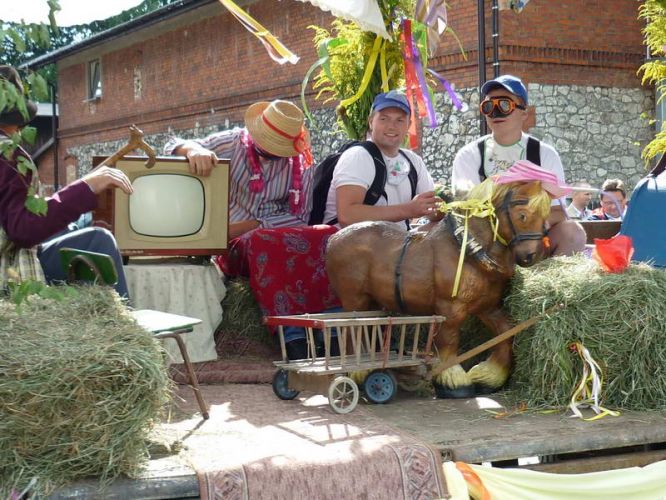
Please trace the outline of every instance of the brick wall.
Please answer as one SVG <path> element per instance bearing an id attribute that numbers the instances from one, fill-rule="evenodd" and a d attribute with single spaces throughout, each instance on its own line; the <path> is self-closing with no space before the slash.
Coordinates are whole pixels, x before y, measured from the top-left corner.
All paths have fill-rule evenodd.
<path id="1" fill-rule="evenodd" d="M 262 0 L 252 4 L 246 9 L 302 58 L 297 65 L 278 65 L 270 59 L 261 45 L 218 3 L 211 4 L 180 21 L 170 21 L 174 27 L 155 30 L 135 43 L 112 41 L 59 61 L 60 149 L 61 162 L 69 150 L 122 140 L 127 136 L 127 126 L 134 122 L 148 134 L 163 134 L 171 130 L 204 129 L 242 122 L 243 112 L 250 103 L 279 97 L 299 101 L 301 79 L 316 58 L 309 24 L 328 26 L 333 17 L 309 4 L 295 1 L 278 2 Z M 521 75 L 527 82 L 615 87 L 641 87 L 635 72 L 642 60 L 640 24 L 636 19 L 638 3 L 634 0 L 561 0 L 532 0 L 522 13 L 500 12 L 501 71 Z M 468 0 L 449 0 L 449 22 L 460 38 L 468 56 L 465 62 L 453 37 L 447 34 L 431 64 L 459 89 L 473 87 L 478 83 L 477 56 L 477 4 Z M 101 57 L 103 94 L 99 100 L 86 101 L 86 60 Z M 487 74 L 492 76 L 491 49 L 490 0 L 486 0 Z M 311 94 L 309 104 L 316 108 L 323 105 L 313 102 Z"/>

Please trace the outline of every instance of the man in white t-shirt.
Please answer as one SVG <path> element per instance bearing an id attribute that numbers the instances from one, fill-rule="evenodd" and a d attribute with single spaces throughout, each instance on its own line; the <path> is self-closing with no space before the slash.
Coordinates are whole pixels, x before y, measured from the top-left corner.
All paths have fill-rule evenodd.
<path id="1" fill-rule="evenodd" d="M 369 119 L 369 140 L 378 148 L 387 171 L 386 183 L 384 187 L 385 197 L 381 195 L 374 205 L 364 205 L 366 193 L 372 184 L 376 173 L 375 163 L 372 156 L 365 147 L 359 145 L 351 147 L 342 153 L 335 167 L 327 199 L 324 221 L 331 221 L 336 219 L 341 227 L 363 221 L 386 221 L 395 223 L 397 228 L 407 229 L 406 221 L 423 216 L 434 216 L 439 198 L 435 197 L 433 181 L 421 157 L 411 151 L 399 148 L 407 135 L 410 123 L 411 109 L 405 94 L 393 90 L 389 92 L 378 94 L 374 100 Z M 416 169 L 415 196 L 412 196 L 412 185 L 409 178 L 410 168 Z"/>
<path id="2" fill-rule="evenodd" d="M 464 146 L 457 154 L 453 162 L 452 185 L 454 192 L 458 193 L 467 191 L 490 176 L 505 171 L 516 161 L 526 159 L 555 174 L 560 182 L 565 182 L 563 167 L 559 156 L 554 148 L 524 133 L 523 126 L 528 116 L 527 108 L 528 100 L 527 89 L 519 78 L 511 75 L 503 75 L 486 83 L 481 87 L 482 101 L 479 107 L 492 133 Z M 551 208 L 551 213 L 547 223 L 551 255 L 569 255 L 583 250 L 586 240 L 585 232 L 581 226 L 574 221 L 568 220 L 559 200 L 555 200 Z"/>

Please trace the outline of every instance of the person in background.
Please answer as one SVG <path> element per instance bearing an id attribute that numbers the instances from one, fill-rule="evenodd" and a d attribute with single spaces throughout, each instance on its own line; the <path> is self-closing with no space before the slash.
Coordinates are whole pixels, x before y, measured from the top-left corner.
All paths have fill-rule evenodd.
<path id="1" fill-rule="evenodd" d="M 591 185 L 586 182 L 576 182 L 570 186 L 574 188 L 571 202 L 567 208 L 567 213 L 572 220 L 585 220 L 591 215 L 592 211 L 587 207 L 591 201 L 592 197 Z M 584 190 L 586 189 L 590 189 L 590 191 Z"/>
<path id="2" fill-rule="evenodd" d="M 32 213 L 25 206 L 29 188 L 38 184 L 38 179 L 29 172 L 24 176 L 18 171 L 21 158 L 30 159 L 30 155 L 20 145 L 9 158 L 0 154 L 0 290 L 5 288 L 9 280 L 37 280 L 51 282 L 65 281 L 66 275 L 61 265 L 59 248 L 70 248 L 108 254 L 113 258 L 118 272 L 118 281 L 114 288 L 122 297 L 129 297 L 120 255 L 113 235 L 105 229 L 93 227 L 60 233 L 83 214 L 97 207 L 97 194 L 108 188 L 118 188 L 129 194 L 133 191 L 130 181 L 120 170 L 107 167 L 96 169 L 58 191 L 47 199 L 47 214 L 42 216 Z M 0 142 L 8 141 L 34 118 L 38 109 L 35 103 L 27 100 L 27 117 L 16 108 L 0 110 Z M 0 69 L 0 78 L 15 87 L 20 94 L 25 93 L 19 74 L 13 67 L 2 65 Z"/>
<path id="3" fill-rule="evenodd" d="M 230 158 L 229 240 L 234 239 L 256 228 L 272 228 L 306 226 L 311 207 L 312 170 L 308 168 L 312 163 L 309 134 L 304 125 L 304 115 L 298 107 L 289 101 L 275 100 L 271 102 L 260 102 L 250 105 L 245 113 L 245 127 L 215 133 L 199 140 L 185 140 L 173 136 L 164 147 L 164 154 L 185 156 L 189 162 L 191 172 L 206 177 L 216 165 L 219 158 Z"/>
<path id="4" fill-rule="evenodd" d="M 486 82 L 481 89 L 482 101 L 479 109 L 484 116 L 491 133 L 466 145 L 456 154 L 452 169 L 452 188 L 457 197 L 490 176 L 504 171 L 520 160 L 527 160 L 556 175 L 559 181 L 565 182 L 563 167 L 558 153 L 553 147 L 524 133 L 523 128 L 527 119 L 528 91 L 520 79 L 511 75 L 504 75 Z M 568 255 L 583 251 L 586 240 L 585 230 L 576 222 L 567 219 L 559 200 L 554 199 L 547 225 L 550 248 L 547 252 L 551 255 Z"/>
<path id="5" fill-rule="evenodd" d="M 395 90 L 380 94 L 375 97 L 368 120 L 369 125 L 368 140 L 376 146 L 387 172 L 384 190 L 386 196 L 381 196 L 374 205 L 364 205 L 364 198 L 374 179 L 376 171 L 373 156 L 365 147 L 358 145 L 347 149 L 340 157 L 335 167 L 327 199 L 324 221 L 337 220 L 342 227 L 358 222 L 375 220 L 393 222 L 399 229 L 406 229 L 405 220 L 433 215 L 440 199 L 435 196 L 433 181 L 421 157 L 415 153 L 400 147 L 404 142 L 409 130 L 411 111 L 410 105 L 405 95 Z M 412 196 L 412 188 L 409 176 L 411 168 L 416 170 L 415 196 Z"/>
<path id="6" fill-rule="evenodd" d="M 600 200 L 601 206 L 593 211 L 587 220 L 619 220 L 623 219 L 626 212 L 627 203 L 626 194 L 626 189 L 624 183 L 619 179 L 608 179 L 603 183 L 600 195 Z"/>

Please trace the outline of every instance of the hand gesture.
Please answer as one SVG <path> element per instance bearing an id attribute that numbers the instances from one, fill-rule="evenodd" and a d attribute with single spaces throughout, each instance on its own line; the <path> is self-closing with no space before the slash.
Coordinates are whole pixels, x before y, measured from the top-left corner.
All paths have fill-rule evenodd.
<path id="1" fill-rule="evenodd" d="M 119 188 L 125 193 L 130 194 L 133 192 L 133 188 L 129 179 L 121 170 L 105 166 L 97 168 L 81 178 L 91 189 L 96 195 L 108 188 Z"/>

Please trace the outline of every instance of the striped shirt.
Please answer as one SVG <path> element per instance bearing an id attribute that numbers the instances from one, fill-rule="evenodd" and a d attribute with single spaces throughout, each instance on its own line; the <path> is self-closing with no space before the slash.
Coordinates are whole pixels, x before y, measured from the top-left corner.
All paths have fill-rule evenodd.
<path id="1" fill-rule="evenodd" d="M 193 141 L 216 154 L 220 158 L 230 158 L 229 221 L 234 222 L 246 220 L 259 220 L 261 228 L 274 228 L 306 225 L 312 206 L 312 167 L 302 171 L 302 183 L 299 206 L 295 215 L 290 212 L 289 193 L 292 186 L 292 172 L 288 158 L 269 160 L 259 156 L 264 182 L 264 189 L 257 193 L 250 191 L 249 186 L 252 175 L 251 166 L 244 146 L 240 140 L 244 129 L 236 128 L 231 130 L 215 133 L 203 139 Z M 174 150 L 190 141 L 174 137 L 164 147 L 164 154 L 173 154 Z"/>

